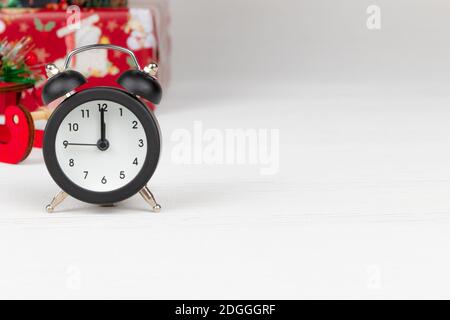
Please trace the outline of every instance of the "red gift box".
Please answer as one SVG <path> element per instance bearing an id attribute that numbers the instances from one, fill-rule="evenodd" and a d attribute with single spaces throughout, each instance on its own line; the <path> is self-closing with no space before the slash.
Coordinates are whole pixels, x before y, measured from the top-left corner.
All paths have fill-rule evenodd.
<path id="1" fill-rule="evenodd" d="M 42 86 L 45 82 L 45 63 L 55 63 L 61 68 L 68 52 L 77 47 L 92 44 L 109 43 L 131 49 L 136 55 L 138 60 L 142 66 L 154 61 L 159 62 L 161 57 L 168 53 L 162 52 L 161 42 L 168 42 L 161 35 L 168 34 L 162 31 L 165 19 L 161 19 L 160 8 L 156 6 L 151 8 L 95 9 L 83 9 L 79 11 L 79 20 L 77 20 L 76 11 L 67 12 L 63 10 L 33 9 L 0 9 L 0 38 L 5 37 L 10 41 L 18 40 L 25 36 L 33 37 L 35 60 L 44 76 L 42 81 L 38 82 L 34 88 L 24 92 L 22 102 L 31 112 L 42 105 L 41 94 Z M 100 50 L 79 54 L 73 59 L 71 68 L 81 72 L 88 78 L 88 86 L 98 86 L 102 85 L 117 86 L 116 81 L 121 73 L 133 66 L 128 56 L 120 52 Z M 164 85 L 167 81 L 165 66 L 161 65 L 160 79 Z M 79 21 L 78 28 L 74 28 L 71 24 L 75 21 Z"/>

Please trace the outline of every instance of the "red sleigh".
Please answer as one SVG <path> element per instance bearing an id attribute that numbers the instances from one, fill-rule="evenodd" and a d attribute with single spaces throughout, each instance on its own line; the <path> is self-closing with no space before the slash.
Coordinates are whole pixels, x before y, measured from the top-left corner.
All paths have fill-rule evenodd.
<path id="1" fill-rule="evenodd" d="M 46 109 L 42 109 L 34 112 L 30 112 L 19 103 L 21 96 L 23 90 L 30 88 L 30 85 L 10 83 L 0 83 L 0 115 L 4 115 L 4 124 L 0 124 L 0 162 L 16 164 L 27 158 L 33 147 L 42 148 L 43 131 L 39 130 L 35 130 L 34 121 L 48 119 L 50 112 Z"/>

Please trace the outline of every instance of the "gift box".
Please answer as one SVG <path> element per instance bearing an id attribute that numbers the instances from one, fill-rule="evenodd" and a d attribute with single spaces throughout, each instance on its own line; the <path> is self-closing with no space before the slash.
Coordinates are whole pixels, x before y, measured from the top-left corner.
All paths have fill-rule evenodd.
<path id="1" fill-rule="evenodd" d="M 93 44 L 112 44 L 128 48 L 134 52 L 142 67 L 155 61 L 161 66 L 158 77 L 164 87 L 168 85 L 169 73 L 169 63 L 170 43 L 168 29 L 169 19 L 167 1 L 154 0 L 131 1 L 130 8 L 82 8 L 78 10 L 68 11 L 61 8 L 52 9 L 44 8 L 9 8 L 0 10 L 0 39 L 6 38 L 10 41 L 19 40 L 25 36 L 33 38 L 33 46 L 31 60 L 45 77 L 45 65 L 49 63 L 54 63 L 62 68 L 67 53 L 78 47 Z M 71 68 L 83 73 L 88 80 L 88 86 L 98 86 L 102 85 L 117 86 L 116 81 L 120 74 L 133 66 L 131 59 L 124 53 L 107 50 L 97 50 L 77 55 L 72 61 Z M 37 82 L 34 88 L 24 91 L 21 101 L 31 112 L 42 105 L 41 94 L 42 87 L 45 82 L 44 76 L 42 81 Z M 78 27 L 73 27 L 74 21 Z"/>
<path id="2" fill-rule="evenodd" d="M 42 8 L 47 7 L 54 4 L 66 3 L 70 5 L 77 5 L 81 7 L 127 7 L 127 0 L 69 0 L 65 1 L 55 0 L 17 0 L 16 3 L 22 7 L 38 7 Z"/>

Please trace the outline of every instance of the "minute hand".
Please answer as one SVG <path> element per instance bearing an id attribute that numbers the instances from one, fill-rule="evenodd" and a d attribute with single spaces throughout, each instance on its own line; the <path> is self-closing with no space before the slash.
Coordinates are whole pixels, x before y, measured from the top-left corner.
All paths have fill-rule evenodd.
<path id="1" fill-rule="evenodd" d="M 72 146 L 97 146 L 97 144 L 93 144 L 81 143 L 69 143 L 65 145 Z"/>
<path id="2" fill-rule="evenodd" d="M 65 147 L 66 149 L 69 146 L 97 146 L 97 144 L 81 143 L 71 143 L 67 141 L 64 141 L 63 144 Z"/>

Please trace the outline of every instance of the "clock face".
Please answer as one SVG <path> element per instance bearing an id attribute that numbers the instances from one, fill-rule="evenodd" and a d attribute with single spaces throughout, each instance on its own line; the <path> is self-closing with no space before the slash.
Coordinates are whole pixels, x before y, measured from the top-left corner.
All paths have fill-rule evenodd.
<path id="1" fill-rule="evenodd" d="M 55 110 L 47 123 L 44 136 L 43 153 L 46 166 L 51 176 L 61 189 L 76 199 L 93 204 L 113 204 L 124 200 L 136 194 L 146 185 L 153 175 L 158 164 L 161 146 L 161 137 L 158 123 L 152 112 L 141 100 L 127 92 L 117 88 L 105 87 L 93 87 L 78 92 L 63 101 Z"/>
<path id="2" fill-rule="evenodd" d="M 72 109 L 63 119 L 56 131 L 55 146 L 56 159 L 64 175 L 76 185 L 83 189 L 95 192 L 108 192 L 122 188 L 134 180 L 142 170 L 147 156 L 148 148 L 148 143 L 144 126 L 139 119 L 127 106 L 120 103 L 106 100 L 92 100 L 81 104 Z"/>

